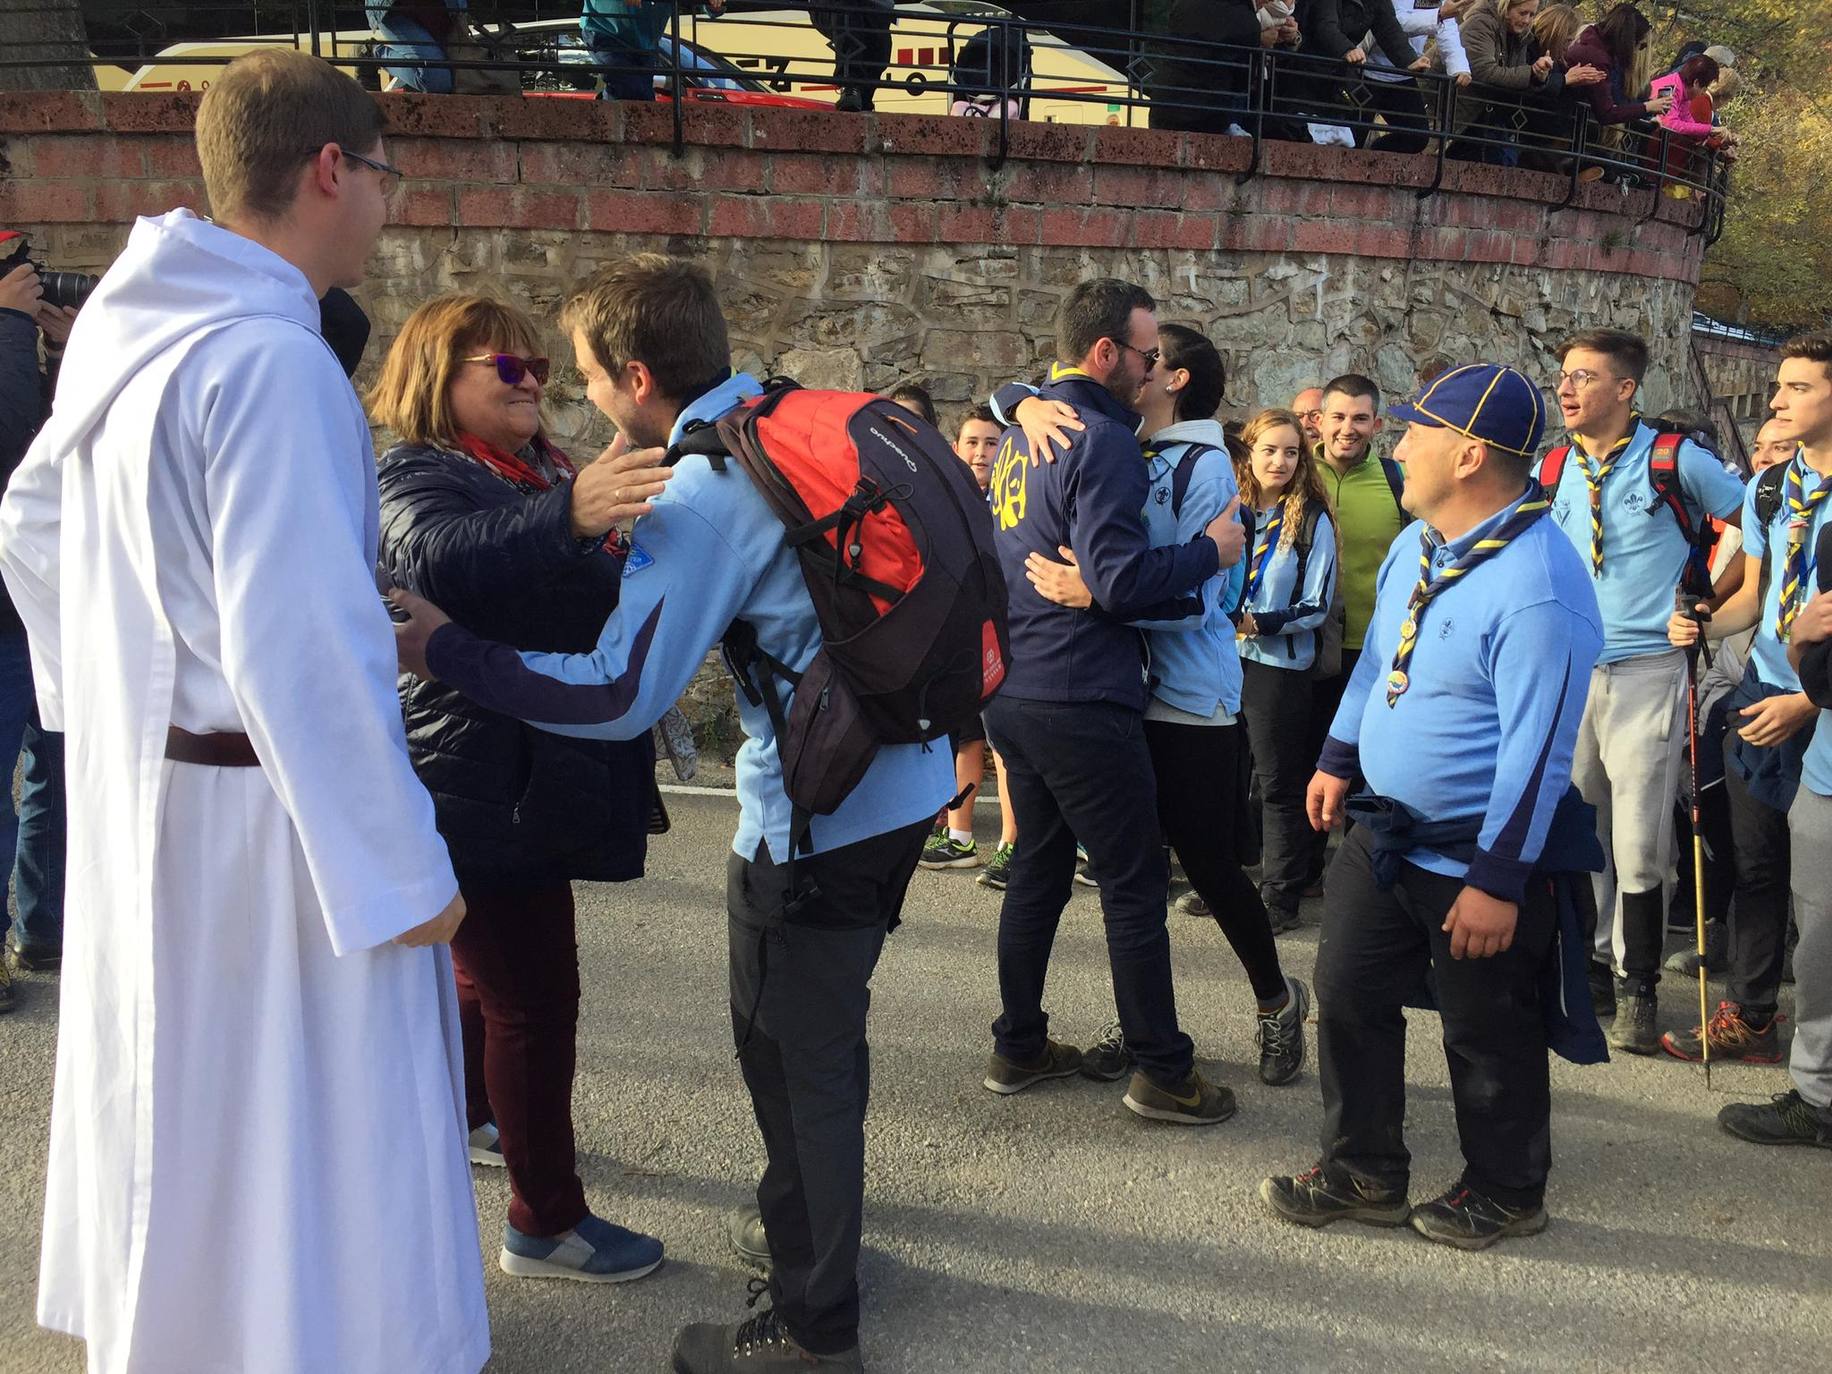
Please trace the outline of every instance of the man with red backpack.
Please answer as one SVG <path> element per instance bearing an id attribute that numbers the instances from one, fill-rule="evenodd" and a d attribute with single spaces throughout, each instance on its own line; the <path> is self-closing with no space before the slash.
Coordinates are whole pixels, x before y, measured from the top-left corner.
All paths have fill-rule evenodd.
<path id="1" fill-rule="evenodd" d="M 920 741 L 944 737 L 963 699 L 977 705 L 1004 675 L 1004 594 L 992 561 L 990 518 L 972 477 L 934 430 L 882 398 L 771 388 L 731 371 L 727 331 L 711 281 L 697 265 L 644 253 L 610 264 L 567 303 L 563 313 L 591 399 L 637 447 L 667 448 L 673 475 L 622 496 L 652 502 L 631 533 L 620 603 L 591 654 L 524 654 L 475 638 L 414 597 L 400 598 L 413 617 L 401 630 L 403 662 L 488 706 L 569 735 L 626 738 L 645 732 L 682 693 L 712 647 L 723 642 L 740 684 L 739 713 L 747 738 L 736 759 L 740 817 L 727 874 L 731 1009 L 740 1060 L 768 1157 L 755 1214 L 734 1224 L 734 1242 L 769 1260 L 772 1307 L 738 1325 L 692 1324 L 677 1334 L 672 1367 L 679 1374 L 858 1371 L 858 1260 L 862 1221 L 869 981 L 933 820 L 954 791 L 951 753 Z M 922 733 L 895 738 L 900 709 L 860 683 L 830 622 L 856 611 L 899 634 L 875 667 L 900 669 L 899 649 L 971 639 L 968 683 L 921 679 Z M 785 502 L 800 493 L 817 518 L 785 533 Z M 840 509 L 821 519 L 832 503 L 812 488 L 831 479 Z M 926 576 L 939 569 L 963 592 Z"/>
<path id="2" fill-rule="evenodd" d="M 1552 502 L 1552 517 L 1577 548 L 1595 586 L 1605 628 L 1605 646 L 1592 674 L 1573 765 L 1573 782 L 1596 811 L 1606 867 L 1595 879 L 1597 926 L 1591 973 L 1592 998 L 1600 1018 L 1615 1013 L 1609 1044 L 1630 1053 L 1651 1054 L 1657 1050 L 1656 993 L 1664 942 L 1665 886 L 1673 880 L 1675 860 L 1670 816 L 1686 742 L 1685 656 L 1668 643 L 1666 628 L 1681 583 L 1708 597 L 1709 516 L 1738 524 L 1742 485 L 1714 456 L 1693 442 L 1644 422 L 1635 401 L 1650 356 L 1646 342 L 1631 333 L 1604 329 L 1574 335 L 1561 345 L 1557 399 L 1568 435 L 1543 458 L 1538 475 Z"/>

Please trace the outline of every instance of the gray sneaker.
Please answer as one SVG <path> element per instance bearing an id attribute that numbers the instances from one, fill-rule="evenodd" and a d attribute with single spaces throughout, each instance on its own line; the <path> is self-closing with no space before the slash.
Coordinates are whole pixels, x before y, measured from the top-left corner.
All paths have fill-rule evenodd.
<path id="1" fill-rule="evenodd" d="M 1177 898 L 1174 905 L 1176 910 L 1183 914 L 1196 917 L 1213 917 L 1213 912 L 1196 892 L 1190 891 Z"/>
<path id="2" fill-rule="evenodd" d="M 767 1268 L 771 1265 L 772 1259 L 768 1246 L 766 1229 L 759 1208 L 753 1205 L 738 1210 L 730 1215 L 727 1222 L 728 1239 L 735 1253 L 752 1265 Z"/>
<path id="3" fill-rule="evenodd" d="M 1126 1045 L 1124 1035 L 1118 1020 L 1114 1018 L 1104 1026 L 1098 1041 L 1082 1053 L 1080 1070 L 1084 1076 L 1100 1081 L 1114 1081 L 1126 1075 L 1132 1068 L 1133 1058 Z"/>
<path id="4" fill-rule="evenodd" d="M 487 1122 L 469 1133 L 467 1145 L 471 1164 L 492 1167 L 504 1167 L 505 1162 L 497 1126 L 492 1122 Z"/>
<path id="5" fill-rule="evenodd" d="M 1040 1060 L 1024 1066 L 1007 1060 L 995 1052 L 990 1057 L 988 1068 L 982 1084 L 987 1090 L 1003 1095 L 1015 1094 L 1043 1080 L 1075 1076 L 1081 1069 L 1082 1055 L 1078 1049 L 1049 1039 Z"/>
<path id="6" fill-rule="evenodd" d="M 1135 1114 L 1148 1119 L 1186 1125 L 1216 1124 L 1230 1118 L 1238 1108 L 1232 1089 L 1208 1083 L 1199 1072 L 1193 1071 L 1189 1077 L 1173 1091 L 1156 1085 L 1142 1072 L 1134 1072 L 1123 1102 Z"/>
<path id="7" fill-rule="evenodd" d="M 1300 980 L 1287 975 L 1288 997 L 1286 1005 L 1275 1012 L 1258 1014 L 1256 1039 L 1260 1052 L 1259 1075 L 1261 1081 L 1271 1086 L 1283 1086 L 1293 1081 L 1301 1070 L 1305 1057 L 1305 1024 L 1310 1004 L 1310 989 Z"/>

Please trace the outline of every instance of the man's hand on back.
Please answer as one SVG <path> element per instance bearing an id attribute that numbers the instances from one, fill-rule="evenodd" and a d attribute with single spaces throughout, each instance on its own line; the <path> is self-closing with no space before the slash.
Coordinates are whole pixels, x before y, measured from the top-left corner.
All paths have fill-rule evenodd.
<path id="1" fill-rule="evenodd" d="M 400 611 L 405 613 L 405 619 L 397 619 L 395 623 L 398 662 L 401 670 L 427 681 L 436 680 L 429 669 L 426 656 L 429 640 L 437 629 L 450 622 L 450 618 L 431 602 L 398 586 L 386 593 L 387 599 Z"/>
<path id="2" fill-rule="evenodd" d="M 1239 562 L 1245 551 L 1245 531 L 1239 520 L 1240 499 L 1238 494 L 1222 512 L 1217 515 L 1204 530 L 1204 534 L 1215 543 L 1222 568 L 1228 568 Z"/>

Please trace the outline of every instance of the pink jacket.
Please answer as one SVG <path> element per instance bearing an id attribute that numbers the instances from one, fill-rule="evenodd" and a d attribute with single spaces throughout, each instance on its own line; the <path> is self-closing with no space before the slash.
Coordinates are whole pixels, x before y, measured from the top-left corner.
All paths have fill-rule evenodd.
<path id="1" fill-rule="evenodd" d="M 1673 102 L 1667 113 L 1659 116 L 1658 123 L 1675 134 L 1704 139 L 1712 136 L 1718 131 L 1709 123 L 1702 123 L 1692 117 L 1690 106 L 1691 97 L 1679 75 L 1675 72 L 1656 79 L 1650 84 L 1650 96 L 1657 96 L 1664 91 L 1672 92 Z"/>

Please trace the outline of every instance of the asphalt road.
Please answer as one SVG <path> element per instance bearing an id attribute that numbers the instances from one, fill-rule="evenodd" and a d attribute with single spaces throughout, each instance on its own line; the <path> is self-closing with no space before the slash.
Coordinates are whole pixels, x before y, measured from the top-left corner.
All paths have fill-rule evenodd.
<path id="1" fill-rule="evenodd" d="M 1546 1234 L 1466 1257 L 1410 1234 L 1341 1226 L 1315 1234 L 1272 1220 L 1254 1194 L 1260 1177 L 1313 1162 L 1321 1107 L 1312 1068 L 1287 1089 L 1264 1088 L 1253 1074 L 1251 996 L 1215 925 L 1172 914 L 1182 1014 L 1210 1073 L 1236 1088 L 1242 1108 L 1231 1122 L 1201 1130 L 1145 1123 L 1121 1106 L 1122 1086 L 1067 1079 L 1003 1100 L 979 1087 L 997 998 L 992 957 L 998 898 L 961 874 L 919 874 L 877 976 L 864 1283 L 866 1359 L 876 1374 L 1198 1371 L 1695 1370 L 1827 1371 L 1832 1356 L 1832 1153 L 1749 1148 L 1721 1134 L 1711 1120 L 1719 1104 L 1783 1089 L 1778 1069 L 1719 1070 L 1709 1096 L 1697 1069 L 1659 1058 L 1579 1070 L 1555 1060 L 1553 1224 Z M 723 861 L 736 804 L 708 797 L 671 800 L 676 828 L 655 845 L 644 883 L 582 889 L 580 930 L 586 992 L 576 1101 L 581 1169 L 595 1211 L 664 1237 L 670 1259 L 653 1278 L 616 1288 L 506 1278 L 493 1263 L 507 1192 L 500 1172 L 476 1171 L 498 1373 L 663 1371 L 672 1331 L 685 1320 L 742 1317 L 747 1272 L 725 1248 L 723 1218 L 746 1198 L 762 1159 L 731 1049 L 724 977 Z M 0 1020 L 0 1109 L 7 1161 L 0 1173 L 0 1371 L 80 1371 L 79 1346 L 36 1330 L 31 1319 L 55 1027 L 54 983 L 26 976 L 17 1013 Z M 1111 1006 L 1095 893 L 1079 887 L 1058 941 L 1049 1001 L 1060 1036 L 1090 1039 Z M 1414 1013 L 1408 1075 L 1416 1197 L 1450 1183 L 1459 1167 L 1436 1018 Z M 1315 928 L 1281 938 L 1291 971 L 1309 975 Z M 1695 1017 L 1692 989 L 1670 984 L 1663 1027 Z"/>

